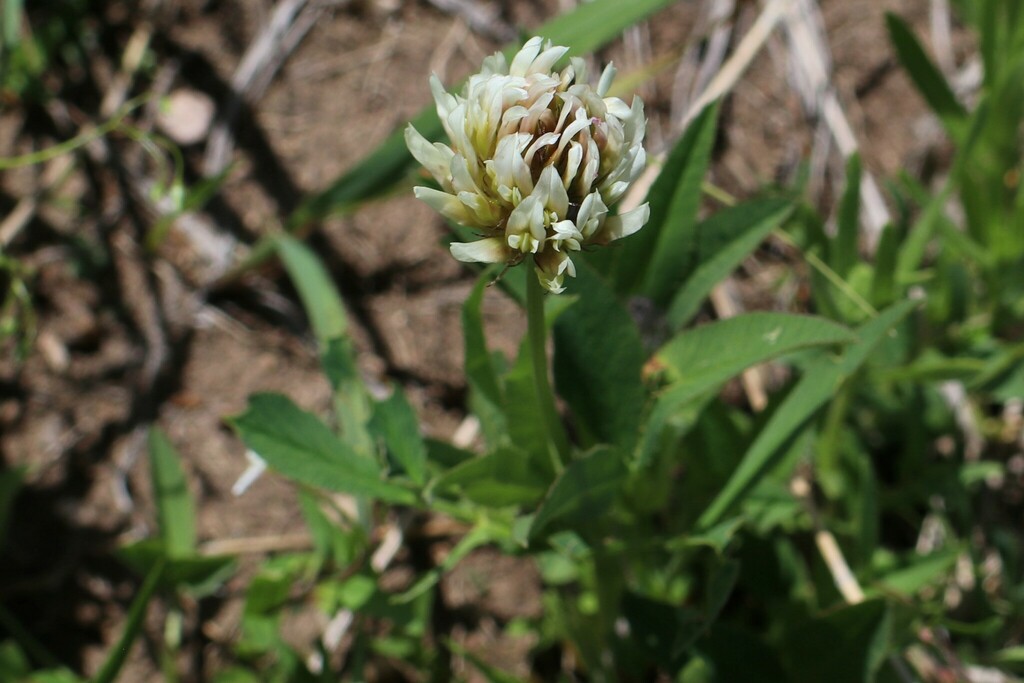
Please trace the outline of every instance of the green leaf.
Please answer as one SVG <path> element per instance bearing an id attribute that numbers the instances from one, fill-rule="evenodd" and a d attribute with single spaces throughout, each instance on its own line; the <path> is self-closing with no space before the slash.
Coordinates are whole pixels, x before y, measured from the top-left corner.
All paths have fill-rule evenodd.
<path id="1" fill-rule="evenodd" d="M 375 444 L 369 433 L 368 425 L 373 413 L 372 400 L 359 373 L 351 340 L 347 337 L 329 339 L 321 357 L 321 365 L 334 391 L 334 409 L 338 420 L 340 436 L 355 452 L 364 457 L 372 459 L 375 455 Z"/>
<path id="2" fill-rule="evenodd" d="M 791 630 L 786 639 L 786 662 L 792 683 L 871 683 L 888 652 L 892 618 L 884 601 L 874 600 L 839 609 L 825 616 L 807 621 Z"/>
<path id="3" fill-rule="evenodd" d="M 640 376 L 645 357 L 639 333 L 631 318 L 602 279 L 587 264 L 580 262 L 576 277 L 569 287 L 570 293 L 579 294 L 581 299 L 560 315 L 554 327 L 555 348 L 553 366 L 558 393 L 568 402 L 581 425 L 599 441 L 614 444 L 628 452 L 635 443 L 645 401 L 645 391 Z"/>
<path id="4" fill-rule="evenodd" d="M 623 242 L 615 256 L 614 283 L 618 291 L 633 291 L 642 283 L 642 293 L 663 305 L 692 269 L 696 250 L 696 220 L 701 197 L 702 181 L 706 174 L 715 135 L 718 111 L 717 104 L 704 109 L 693 121 L 671 152 L 648 194 L 651 215 L 644 229 Z"/>
<path id="5" fill-rule="evenodd" d="M 257 394 L 250 397 L 248 411 L 229 420 L 247 446 L 267 462 L 270 467 L 299 483 L 352 494 L 379 498 L 394 503 L 413 504 L 417 497 L 409 490 L 382 480 L 379 466 L 371 460 L 357 454 L 346 444 L 342 442 L 316 417 L 300 409 L 286 397 L 278 394 Z"/>
<path id="6" fill-rule="evenodd" d="M 326 349 L 328 340 L 344 336 L 347 326 L 347 319 L 341 299 L 329 274 L 315 254 L 305 245 L 293 238 L 286 235 L 278 235 L 275 239 L 276 250 L 282 262 L 298 292 L 317 339 L 322 349 Z"/>
<path id="7" fill-rule="evenodd" d="M 541 532 L 554 525 L 577 526 L 592 523 L 606 515 L 625 479 L 627 472 L 621 452 L 617 449 L 599 446 L 581 459 L 572 462 L 558 478 L 536 514 L 529 529 L 528 538 L 537 539 Z"/>
<path id="8" fill-rule="evenodd" d="M 698 244 L 696 267 L 683 286 L 675 295 L 668 310 L 668 321 L 673 329 L 679 330 L 691 319 L 713 287 L 731 272 L 776 228 L 789 216 L 793 209 L 792 203 L 784 200 L 771 199 L 751 202 L 722 210 L 700 223 L 696 229 Z"/>
<path id="9" fill-rule="evenodd" d="M 528 338 L 523 339 L 516 362 L 505 377 L 505 416 L 507 421 L 508 435 L 512 443 L 523 451 L 530 462 L 540 471 L 554 475 L 548 444 L 548 439 L 542 407 L 538 400 Z"/>
<path id="10" fill-rule="evenodd" d="M 145 539 L 117 549 L 117 558 L 140 575 L 147 575 L 159 564 L 164 564 L 164 569 L 160 582 L 161 588 L 175 591 L 186 590 L 194 597 L 209 595 L 222 586 L 234 570 L 234 558 L 227 556 L 202 556 L 195 554 L 184 556 L 169 558 L 163 542 L 157 539 Z"/>
<path id="11" fill-rule="evenodd" d="M 380 435 L 392 456 L 401 466 L 404 471 L 416 484 L 423 485 L 426 481 L 426 448 L 419 430 L 418 419 L 399 386 L 394 386 L 390 398 L 376 404 L 372 424 L 375 432 Z"/>
<path id="12" fill-rule="evenodd" d="M 405 145 L 403 130 L 398 130 L 325 190 L 308 197 L 287 221 L 288 230 L 293 230 L 331 215 L 348 211 L 365 200 L 381 196 L 410 173 L 415 164 Z M 568 46 L 572 54 L 585 54 L 593 51 L 617 36 L 625 29 L 658 10 L 671 4 L 675 0 L 633 0 L 626 4 L 618 0 L 597 0 L 582 5 L 536 29 L 535 34 L 552 40 L 554 44 Z M 432 104 L 422 110 L 412 121 L 412 125 L 429 140 L 438 140 L 444 133 Z M 505 50 L 507 55 L 513 54 L 521 46 L 515 45 Z M 427 92 L 427 82 L 423 83 L 423 92 Z"/>
<path id="13" fill-rule="evenodd" d="M 872 351 L 889 331 L 919 304 L 914 301 L 904 301 L 889 308 L 857 329 L 858 342 L 848 347 L 841 359 L 826 355 L 809 364 L 801 379 L 770 418 L 723 489 L 701 516 L 698 522 L 698 527 L 707 528 L 717 523 L 727 511 L 749 493 L 768 471 L 776 464 L 785 444 L 800 432 L 821 407 L 833 397 L 845 381 L 865 362 Z"/>
<path id="14" fill-rule="evenodd" d="M 14 49 L 20 41 L 21 27 L 21 17 L 23 0 L 5 0 L 0 17 L 2 21 L 2 30 L 0 34 L 0 56 L 7 58 L 3 53 Z"/>
<path id="15" fill-rule="evenodd" d="M 846 170 L 846 186 L 840 203 L 837 220 L 837 237 L 832 246 L 831 261 L 833 269 L 844 279 L 859 260 L 859 220 L 860 208 L 861 166 L 859 155 L 854 153 L 847 161 Z"/>
<path id="16" fill-rule="evenodd" d="M 895 228 L 890 224 L 883 229 L 876 251 L 873 279 L 871 286 L 871 301 L 876 306 L 885 306 L 891 304 L 896 296 L 896 289 L 895 276 L 899 251 L 899 237 Z"/>
<path id="17" fill-rule="evenodd" d="M 947 575 L 954 568 L 960 550 L 954 549 L 950 551 L 941 552 L 922 557 L 914 557 L 915 561 L 908 566 L 891 571 L 872 582 L 880 591 L 887 593 L 897 593 L 908 597 L 912 596 L 924 587 L 931 585 Z"/>
<path id="18" fill-rule="evenodd" d="M 897 57 L 915 85 L 930 107 L 941 120 L 952 138 L 957 141 L 962 131 L 962 124 L 968 114 L 958 101 L 942 74 L 925 52 L 909 27 L 900 17 L 892 13 L 886 13 L 886 22 L 890 37 L 896 51 Z"/>
<path id="19" fill-rule="evenodd" d="M 185 475 L 181 467 L 181 458 L 162 431 L 154 426 L 149 431 L 149 449 L 152 483 L 156 504 L 161 537 L 168 557 L 182 557 L 190 555 L 195 551 L 196 543 L 195 511 L 193 502 L 189 492 Z"/>
<path id="20" fill-rule="evenodd" d="M 541 498 L 550 484 L 550 478 L 533 466 L 525 453 L 514 448 L 500 448 L 492 453 L 470 460 L 448 471 L 437 480 L 433 488 L 440 492 L 455 492 L 480 505 L 490 507 L 502 507 L 510 505 L 530 504 Z"/>
<path id="21" fill-rule="evenodd" d="M 857 338 L 849 329 L 826 319 L 811 316 L 766 312 L 754 312 L 708 324 L 680 333 L 658 351 L 655 357 L 666 369 L 671 385 L 667 393 L 672 393 L 678 400 L 695 397 L 710 389 L 720 385 L 746 368 L 801 349 L 856 342 Z"/>

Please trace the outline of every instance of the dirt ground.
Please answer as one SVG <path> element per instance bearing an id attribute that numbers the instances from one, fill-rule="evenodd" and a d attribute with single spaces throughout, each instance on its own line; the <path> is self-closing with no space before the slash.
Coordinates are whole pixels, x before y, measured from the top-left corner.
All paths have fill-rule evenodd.
<path id="1" fill-rule="evenodd" d="M 230 490 L 246 466 L 243 444 L 225 427 L 224 418 L 242 411 L 251 392 L 282 391 L 304 407 L 326 412 L 330 391 L 318 368 L 313 340 L 294 292 L 278 268 L 270 265 L 228 282 L 210 283 L 191 269 L 188 248 L 174 233 L 155 255 L 139 244 L 152 218 L 141 214 L 122 174 L 83 154 L 76 170 L 11 243 L 10 251 L 34 269 L 31 287 L 38 325 L 30 355 L 19 361 L 9 346 L 0 347 L 0 459 L 3 467 L 28 466 L 28 485 L 17 501 L 0 574 L 0 601 L 62 659 L 91 673 L 119 629 L 138 582 L 110 554 L 119 544 L 150 534 L 154 525 L 143 434 L 151 422 L 161 426 L 181 453 L 199 506 L 200 542 L 275 537 L 289 543 L 303 527 L 292 486 L 267 474 L 241 497 Z M 260 98 L 241 109 L 229 181 L 202 217 L 234 244 L 251 244 L 306 194 L 322 189 L 430 101 L 427 79 L 432 70 L 450 84 L 472 72 L 499 43 L 424 0 L 338 2 L 317 20 Z M 401 382 L 431 435 L 450 439 L 465 414 L 459 309 L 473 279 L 439 244 L 445 228 L 439 218 L 407 192 L 319 226 L 309 240 L 329 266 L 346 300 L 364 374 L 375 383 Z M 18 153 L 63 139 L 96 114 L 127 41 L 144 21 L 153 21 L 151 87 L 168 92 L 183 90 L 223 103 L 241 57 L 275 8 L 270 0 L 186 0 L 158 3 L 158 13 L 135 10 L 135 4 L 110 0 L 96 4 L 94 60 L 51 84 L 71 106 L 64 117 L 55 105 L 8 103 L 0 115 L 0 156 Z M 926 36 L 928 0 L 823 0 L 821 5 L 834 62 L 834 84 L 863 148 L 864 166 L 884 181 L 904 169 L 916 172 L 937 146 L 923 106 L 899 70 L 885 35 L 883 11 L 896 10 Z M 726 100 L 710 181 L 744 197 L 767 183 L 792 180 L 811 153 L 815 130 L 786 81 L 784 47 L 776 37 Z M 447 607 L 476 604 L 478 619 L 453 625 L 452 635 L 495 664 L 526 675 L 530 642 L 510 642 L 495 625 L 540 610 L 536 573 L 530 565 L 484 549 L 468 558 L 443 585 Z M 638 28 L 633 42 L 619 40 L 596 57 L 615 60 L 624 74 L 678 51 L 692 36 L 700 3 L 680 1 Z M 224 657 L 237 620 L 241 580 L 193 614 L 205 636 L 190 680 L 203 680 Z M 675 62 L 645 88 L 652 152 L 670 144 Z M 484 309 L 492 345 L 511 354 L 525 328 L 520 313 L 496 291 L 488 291 Z M 527 31 L 574 2 L 509 1 L 476 3 L 494 9 L 500 23 Z M 37 168 L 0 176 L 0 217 L 42 182 Z M 146 648 L 135 648 L 124 680 L 150 680 L 155 666 Z M 201 174 L 206 138 L 182 147 L 191 180 Z M 754 22 L 756 3 L 741 2 L 734 18 L 738 37 Z M 112 143 L 133 173 L 148 167 L 122 138 Z M 323 626 L 307 621 L 296 634 Z"/>

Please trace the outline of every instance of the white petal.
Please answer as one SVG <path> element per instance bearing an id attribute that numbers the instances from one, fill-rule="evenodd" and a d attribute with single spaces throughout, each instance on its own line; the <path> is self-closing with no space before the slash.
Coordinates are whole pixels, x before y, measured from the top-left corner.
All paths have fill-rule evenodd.
<path id="1" fill-rule="evenodd" d="M 572 183 L 581 164 L 583 155 L 583 150 L 581 145 L 573 140 L 570 144 L 566 162 L 566 167 L 562 177 L 563 184 L 568 188 L 572 186 Z"/>
<path id="2" fill-rule="evenodd" d="M 451 243 L 450 252 L 455 259 L 464 262 L 497 263 L 505 262 L 508 257 L 508 250 L 504 242 L 500 237 L 482 239 L 471 243 Z"/>
<path id="3" fill-rule="evenodd" d="M 650 214 L 649 205 L 646 203 L 634 209 L 618 216 L 607 217 L 601 231 L 597 233 L 592 241 L 597 244 L 604 244 L 630 235 L 638 231 L 646 224 Z"/>
<path id="4" fill-rule="evenodd" d="M 487 227 L 480 224 L 474 215 L 456 196 L 426 187 L 414 187 L 415 196 L 426 203 L 444 216 L 460 224 L 470 226 Z"/>
<path id="5" fill-rule="evenodd" d="M 543 207 L 561 217 L 566 217 L 568 210 L 568 194 L 555 167 L 548 165 L 543 170 L 532 195 L 538 198 Z"/>
<path id="6" fill-rule="evenodd" d="M 604 70 L 600 78 L 596 91 L 600 97 L 604 97 L 610 88 L 612 82 L 616 74 L 616 70 L 611 62 L 609 63 Z"/>
<path id="7" fill-rule="evenodd" d="M 410 124 L 405 130 L 405 140 L 408 148 L 413 156 L 434 178 L 445 189 L 450 191 L 449 168 L 454 153 L 450 148 L 440 143 L 431 143 Z"/>
<path id="8" fill-rule="evenodd" d="M 568 51 L 568 47 L 556 46 L 547 49 L 534 59 L 527 71 L 527 75 L 538 73 L 546 74 L 550 72 L 555 63 L 565 55 Z"/>
<path id="9" fill-rule="evenodd" d="M 542 40 L 540 37 L 533 37 L 526 42 L 523 47 L 514 57 L 509 69 L 509 74 L 516 76 L 523 76 L 527 75 L 527 70 L 537 56 L 541 52 Z"/>
<path id="10" fill-rule="evenodd" d="M 429 81 L 432 94 L 435 101 L 437 112 L 440 119 L 444 121 L 457 104 L 457 100 L 454 96 L 447 92 L 436 74 L 432 74 Z"/>

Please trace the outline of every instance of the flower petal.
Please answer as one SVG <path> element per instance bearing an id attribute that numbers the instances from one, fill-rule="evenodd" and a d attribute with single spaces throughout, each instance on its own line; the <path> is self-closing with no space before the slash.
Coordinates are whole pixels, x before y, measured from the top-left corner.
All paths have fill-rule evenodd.
<path id="1" fill-rule="evenodd" d="M 641 229 L 649 219 L 650 213 L 649 205 L 645 203 L 638 207 L 621 215 L 609 217 L 605 220 L 601 230 L 595 234 L 591 242 L 602 245 L 630 235 Z"/>
<path id="2" fill-rule="evenodd" d="M 405 130 L 405 140 L 408 148 L 413 156 L 434 178 L 444 189 L 450 190 L 449 169 L 454 153 L 449 147 L 440 143 L 432 143 L 419 133 L 413 126 L 409 125 Z"/>
<path id="3" fill-rule="evenodd" d="M 497 236 L 492 238 L 485 238 L 474 242 L 466 243 L 457 242 L 450 245 L 450 252 L 455 259 L 464 262 L 499 263 L 507 261 L 509 256 L 509 251 L 503 240 Z"/>
<path id="4" fill-rule="evenodd" d="M 509 74 L 515 76 L 523 76 L 527 75 L 527 71 L 541 50 L 542 44 L 542 38 L 538 37 L 534 37 L 529 39 L 514 57 L 509 69 Z"/>
<path id="5" fill-rule="evenodd" d="M 489 227 L 480 224 L 472 212 L 456 196 L 427 187 L 414 187 L 415 196 L 446 217 L 462 225 L 480 227 Z"/>

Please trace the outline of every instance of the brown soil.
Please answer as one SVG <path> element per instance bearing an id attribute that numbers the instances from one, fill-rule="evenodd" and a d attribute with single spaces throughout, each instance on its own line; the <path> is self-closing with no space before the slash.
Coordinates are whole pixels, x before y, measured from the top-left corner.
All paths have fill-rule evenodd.
<path id="1" fill-rule="evenodd" d="M 12 243 L 11 252 L 36 270 L 31 285 L 38 326 L 31 355 L 19 362 L 7 345 L 0 359 L 0 464 L 28 468 L 27 487 L 18 499 L 0 573 L 0 601 L 59 657 L 84 672 L 93 672 L 119 629 L 138 582 L 110 554 L 119 544 L 151 534 L 155 523 L 142 433 L 151 422 L 163 428 L 182 455 L 198 508 L 201 541 L 292 535 L 303 529 L 292 486 L 266 474 L 240 498 L 230 488 L 245 468 L 244 448 L 222 420 L 243 410 L 251 392 L 282 391 L 308 410 L 327 411 L 330 390 L 318 370 L 312 338 L 294 292 L 278 268 L 270 266 L 225 286 L 201 289 L 172 238 L 156 257 L 139 247 L 147 226 L 117 171 L 83 158 L 69 181 Z M 497 45 L 425 2 L 370 0 L 338 5 L 309 32 L 262 98 L 243 111 L 237 129 L 236 169 L 206 212 L 218 229 L 248 243 L 293 209 L 304 194 L 323 188 L 429 102 L 428 74 L 437 70 L 449 84 L 471 72 Z M 402 382 L 431 435 L 449 439 L 464 416 L 460 308 L 473 280 L 439 245 L 445 229 L 437 216 L 406 193 L 320 225 L 310 242 L 323 255 L 346 298 L 363 372 L 372 382 Z M 917 165 L 937 140 L 921 133 L 925 109 L 893 62 L 881 12 L 895 9 L 924 34 L 927 24 L 927 0 L 825 0 L 822 4 L 834 58 L 836 86 L 864 149 L 865 166 L 882 179 Z M 767 182 L 791 180 L 810 152 L 813 131 L 785 80 L 781 45 L 774 42 L 737 86 L 726 104 L 711 180 L 733 193 L 747 196 Z M 273 9 L 271 1 L 170 2 L 152 44 L 156 64 L 176 64 L 171 84 L 221 100 L 242 54 Z M 502 635 L 501 624 L 540 611 L 537 574 L 530 564 L 486 549 L 469 556 L 443 584 L 445 600 L 451 611 L 473 604 L 477 618 L 453 625 L 452 636 L 487 660 L 526 676 L 530 642 Z M 70 102 L 72 122 L 92 116 L 128 37 L 144 17 L 129 4 L 109 0 L 95 29 L 103 38 L 82 73 L 67 73 L 53 86 Z M 187 680 L 201 680 L 228 657 L 227 642 L 237 625 L 241 578 L 214 603 L 194 608 L 193 625 L 207 639 Z M 0 155 L 48 144 L 73 132 L 47 107 L 15 103 L 0 115 Z M 645 26 L 655 61 L 689 39 L 697 3 L 678 3 Z M 524 329 L 521 313 L 496 291 L 487 291 L 485 314 L 493 345 L 511 355 Z M 665 142 L 673 81 L 670 67 L 645 92 L 654 145 Z M 529 30 L 562 4 L 509 0 L 495 5 L 504 20 Z M 27 169 L 0 177 L 0 216 L 38 184 L 38 173 Z M 135 648 L 124 680 L 153 680 L 155 664 L 147 648 Z M 620 42 L 601 53 L 627 70 L 641 66 Z M 126 140 L 115 141 L 129 168 L 146 168 Z M 203 143 L 184 149 L 191 174 L 200 169 Z M 751 24 L 756 4 L 742 2 L 736 18 L 741 31 Z M 261 554 L 243 561 L 243 579 Z"/>

